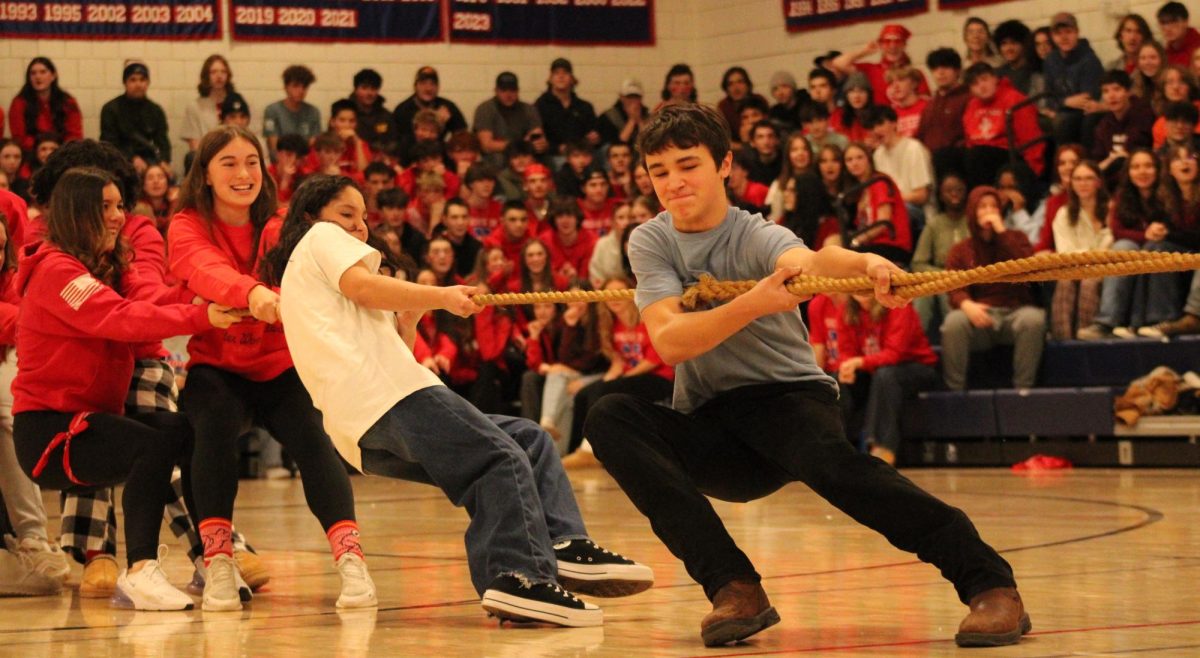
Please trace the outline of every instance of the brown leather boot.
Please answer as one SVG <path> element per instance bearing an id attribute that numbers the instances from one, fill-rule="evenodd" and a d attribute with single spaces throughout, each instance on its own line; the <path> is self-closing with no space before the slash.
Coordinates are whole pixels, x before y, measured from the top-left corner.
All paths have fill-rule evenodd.
<path id="1" fill-rule="evenodd" d="M 1016 644 L 1022 635 L 1029 633 L 1032 628 L 1030 617 L 1025 613 L 1020 595 L 1015 588 L 1000 587 L 988 590 L 973 597 L 969 603 L 970 612 L 962 622 L 954 640 L 961 647 L 1001 646 Z"/>
<path id="2" fill-rule="evenodd" d="M 705 645 L 710 647 L 723 645 L 742 640 L 779 622 L 780 618 L 775 609 L 771 606 L 764 590 L 759 583 L 735 580 L 720 588 L 713 599 L 713 610 L 701 621 L 701 634 Z"/>

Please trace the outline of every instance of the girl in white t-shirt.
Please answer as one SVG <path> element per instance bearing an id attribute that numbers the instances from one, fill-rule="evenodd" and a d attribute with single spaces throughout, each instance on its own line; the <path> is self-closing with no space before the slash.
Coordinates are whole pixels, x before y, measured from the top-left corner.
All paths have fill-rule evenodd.
<path id="1" fill-rule="evenodd" d="M 654 582 L 651 569 L 596 546 L 588 537 L 572 492 L 551 439 L 534 421 L 483 414 L 450 390 L 412 356 L 417 320 L 428 309 L 441 308 L 465 318 L 483 309 L 470 298 L 477 290 L 466 286 L 426 286 L 379 275 L 380 253 L 367 245 L 366 207 L 362 194 L 349 178 L 318 175 L 308 178 L 294 193 L 277 247 L 266 256 L 263 276 L 281 286 L 281 311 L 288 343 L 299 375 L 323 415 L 326 429 L 343 458 L 365 473 L 434 484 L 456 505 L 466 507 L 471 519 L 466 535 L 470 575 L 485 609 L 503 619 L 536 620 L 567 626 L 601 625 L 603 612 L 559 587 L 599 596 L 621 596 L 643 591 Z"/>

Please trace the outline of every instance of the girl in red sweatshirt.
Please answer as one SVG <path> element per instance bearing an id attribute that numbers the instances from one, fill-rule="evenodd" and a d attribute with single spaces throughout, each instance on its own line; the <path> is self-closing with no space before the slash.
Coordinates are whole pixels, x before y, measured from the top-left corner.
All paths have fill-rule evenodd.
<path id="1" fill-rule="evenodd" d="M 83 136 L 81 109 L 73 96 L 60 89 L 58 82 L 57 70 L 52 61 L 45 57 L 35 57 L 27 67 L 24 85 L 11 102 L 9 113 L 10 134 L 15 142 L 19 144 L 24 152 L 33 154 L 36 136 L 43 133 L 55 133 L 65 141 L 81 140 Z"/>
<path id="2" fill-rule="evenodd" d="M 871 448 L 871 454 L 893 465 L 901 440 L 899 421 L 902 404 L 920 391 L 936 388 L 942 379 L 935 369 L 937 360 L 921 327 L 919 319 L 911 305 L 889 310 L 872 297 L 855 295 L 846 299 L 843 306 L 825 296 L 815 297 L 809 307 L 810 339 L 818 363 L 839 380 L 844 408 L 851 409 L 865 397 L 865 415 L 862 422 L 862 432 Z M 858 431 L 848 437 L 856 443 Z M 831 318 L 835 327 L 829 327 Z"/>
<path id="3" fill-rule="evenodd" d="M 172 587 L 159 565 L 164 549 L 157 546 L 163 505 L 170 497 L 170 475 L 176 462 L 187 457 L 191 435 L 184 417 L 167 411 L 123 416 L 124 399 L 134 367 L 135 343 L 230 326 L 239 318 L 225 307 L 179 303 L 184 296 L 141 281 L 126 270 L 126 248 L 119 236 L 125 220 L 120 191 L 109 174 L 95 168 L 70 169 L 59 180 L 50 199 L 47 241 L 26 245 L 15 284 L 22 299 L 16 330 L 22 354 L 13 386 L 14 438 L 19 462 L 33 480 L 43 487 L 62 490 L 111 486 L 124 481 L 125 531 L 129 569 L 117 578 L 115 602 L 143 610 L 190 610 L 192 599 Z"/>
<path id="4" fill-rule="evenodd" d="M 374 586 L 367 573 L 360 546 L 349 479 L 294 368 L 278 316 L 278 293 L 257 280 L 255 259 L 263 229 L 274 212 L 276 195 L 261 147 L 253 135 L 238 127 L 222 126 L 205 135 L 181 191 L 181 208 L 168 229 L 170 272 L 198 296 L 237 308 L 249 308 L 250 317 L 228 329 L 197 332 L 189 342 L 190 363 L 187 383 L 179 404 L 195 430 L 196 444 L 192 467 L 195 478 L 195 506 L 208 570 L 203 603 L 205 610 L 239 610 L 241 606 L 234 574 L 231 520 L 237 488 L 237 439 L 254 424 L 262 423 L 283 445 L 302 471 L 306 501 L 326 531 L 343 584 L 337 607 L 377 606 Z"/>

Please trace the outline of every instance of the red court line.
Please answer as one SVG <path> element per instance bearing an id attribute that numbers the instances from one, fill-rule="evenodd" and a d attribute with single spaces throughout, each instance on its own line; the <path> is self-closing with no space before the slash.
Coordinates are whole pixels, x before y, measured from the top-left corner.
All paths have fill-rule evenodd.
<path id="1" fill-rule="evenodd" d="M 737 656 L 760 656 L 799 653 L 826 652 L 878 648 L 897 647 L 951 643 L 953 639 L 926 639 L 905 641 L 848 645 L 836 645 L 806 648 L 791 648 L 749 653 L 742 652 L 725 654 L 716 654 L 712 653 L 698 654 L 688 658 L 721 658 Z M 1109 631 L 1194 625 L 1200 625 L 1200 619 L 1165 622 L 1091 627 L 1031 632 L 1028 637 Z"/>

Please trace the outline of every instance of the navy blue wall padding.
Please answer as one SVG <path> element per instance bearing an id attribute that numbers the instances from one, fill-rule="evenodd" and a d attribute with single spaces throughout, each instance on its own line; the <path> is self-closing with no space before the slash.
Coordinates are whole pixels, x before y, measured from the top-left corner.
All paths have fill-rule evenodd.
<path id="1" fill-rule="evenodd" d="M 1011 389 L 995 391 L 995 404 L 999 436 L 1063 436 L 1106 435 L 1111 434 L 1113 426 L 1112 406 L 1113 400 L 1111 389 L 1106 387 L 1090 387 L 1086 388 L 1041 388 L 1019 391 Z"/>
<path id="2" fill-rule="evenodd" d="M 904 436 L 967 438 L 982 438 L 999 436 L 996 420 L 995 396 L 992 389 L 959 392 L 941 391 L 920 393 L 917 400 L 910 406 L 910 413 L 904 414 L 902 429 Z"/>

